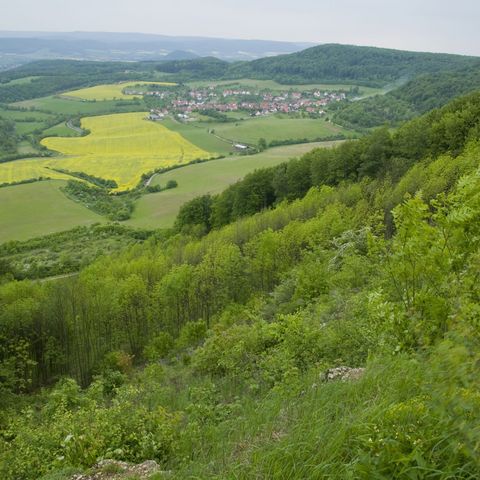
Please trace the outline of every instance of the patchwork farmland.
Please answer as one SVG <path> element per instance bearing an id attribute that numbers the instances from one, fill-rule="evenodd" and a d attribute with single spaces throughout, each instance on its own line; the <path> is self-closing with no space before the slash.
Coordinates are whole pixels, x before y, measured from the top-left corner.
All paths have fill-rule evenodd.
<path id="1" fill-rule="evenodd" d="M 64 97 L 71 97 L 89 101 L 99 101 L 121 99 L 129 99 L 136 96 L 141 98 L 141 94 L 129 94 L 124 92 L 125 89 L 135 89 L 136 85 L 141 89 L 142 86 L 147 85 L 174 86 L 176 83 L 166 82 L 123 82 L 121 83 L 100 85 L 68 92 L 61 95 Z"/>
<path id="2" fill-rule="evenodd" d="M 64 174 L 58 174 L 54 169 L 83 172 L 96 177 L 116 180 L 119 190 L 131 189 L 137 185 L 143 173 L 159 168 L 189 163 L 191 160 L 212 158 L 212 154 L 195 146 L 180 135 L 159 124 L 145 121 L 146 113 L 137 112 L 85 118 L 82 122 L 82 127 L 90 131 L 89 135 L 78 138 L 48 137 L 42 140 L 42 145 L 64 156 L 45 159 L 30 159 L 0 164 L 0 183 L 9 183 L 38 177 L 67 178 Z"/>
<path id="3" fill-rule="evenodd" d="M 181 205 L 196 196 L 206 193 L 217 193 L 255 169 L 275 165 L 318 146 L 330 146 L 326 140 L 354 136 L 353 132 L 329 121 L 322 109 L 348 93 L 344 85 L 310 85 L 285 87 L 266 81 L 239 80 L 232 83 L 216 82 L 207 85 L 200 82 L 178 83 L 147 80 L 139 80 L 107 83 L 12 103 L 3 107 L 2 115 L 14 122 L 22 139 L 17 148 L 19 158 L 0 162 L 0 184 L 12 184 L 1 192 L 0 197 L 11 203 L 17 193 L 22 200 L 14 210 L 20 210 L 25 222 L 3 230 L 3 240 L 23 239 L 90 223 L 95 219 L 105 222 L 116 220 L 136 228 L 170 228 Z M 99 209 L 99 202 L 68 190 L 69 180 L 82 181 L 85 188 L 104 188 L 105 201 L 109 202 L 109 193 L 130 192 L 124 200 L 130 203 L 130 213 L 123 218 L 110 218 Z M 30 193 L 56 203 L 56 213 L 52 218 L 47 208 L 44 215 L 35 208 L 30 216 L 26 203 Z M 150 172 L 169 167 L 182 167 L 153 177 L 146 188 L 136 189 Z M 211 160 L 222 156 L 226 158 L 188 166 L 194 160 Z M 287 106 L 296 112 L 287 113 L 273 112 Z M 178 187 L 164 191 L 168 182 L 174 180 Z M 30 185 L 14 185 L 34 180 L 44 180 Z M 6 224 L 14 223 L 7 215 L 1 220 Z"/>

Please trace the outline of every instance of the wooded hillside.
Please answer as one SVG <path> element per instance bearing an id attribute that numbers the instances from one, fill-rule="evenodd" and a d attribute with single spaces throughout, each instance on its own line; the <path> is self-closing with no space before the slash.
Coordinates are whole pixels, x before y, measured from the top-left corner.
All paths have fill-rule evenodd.
<path id="1" fill-rule="evenodd" d="M 0 472 L 3 479 L 67 479 L 105 457 L 134 462 L 156 460 L 171 478 L 439 478 L 475 479 L 480 473 L 478 452 L 480 411 L 478 308 L 480 293 L 478 280 L 480 195 L 480 93 L 475 93 L 406 124 L 395 135 L 382 128 L 358 142 L 350 142 L 330 152 L 318 150 L 275 169 L 260 171 L 210 201 L 209 224 L 185 221 L 196 216 L 179 215 L 178 231 L 151 239 L 124 252 L 99 260 L 75 277 L 52 282 L 11 281 L 6 265 L 0 290 Z M 331 369 L 344 365 L 352 376 L 335 381 Z M 209 213 L 204 203 L 192 210 Z"/>

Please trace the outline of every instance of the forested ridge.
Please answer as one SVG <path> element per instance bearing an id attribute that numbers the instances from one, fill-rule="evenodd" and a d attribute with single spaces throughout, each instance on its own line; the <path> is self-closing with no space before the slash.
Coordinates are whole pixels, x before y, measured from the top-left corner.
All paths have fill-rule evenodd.
<path id="1" fill-rule="evenodd" d="M 148 80 L 149 74 L 154 71 L 154 65 L 147 62 L 104 62 L 65 60 L 41 60 L 26 64 L 11 70 L 0 72 L 0 103 L 11 103 L 49 95 L 86 86 L 104 83 L 110 83 L 127 80 Z M 12 80 L 33 76 L 30 82 L 9 84 Z"/>
<path id="2" fill-rule="evenodd" d="M 442 72 L 454 72 L 478 65 L 478 58 L 458 55 L 414 52 L 350 45 L 326 44 L 310 48 L 296 53 L 258 59 L 252 61 L 231 63 L 212 57 L 156 62 L 115 62 L 60 60 L 40 60 L 0 73 L 0 103 L 10 103 L 53 94 L 91 85 L 129 80 L 155 80 L 154 74 L 160 72 L 173 75 L 175 80 L 182 81 L 205 79 L 209 80 L 246 78 L 275 80 L 283 84 L 334 83 L 382 87 L 393 82 L 408 80 L 423 74 L 436 74 Z M 14 80 L 32 76 L 31 81 L 24 83 L 8 83 Z M 458 90 L 457 94 L 466 93 Z"/>
<path id="3" fill-rule="evenodd" d="M 477 478 L 480 473 L 478 453 L 480 390 L 477 368 L 480 357 L 478 327 L 480 223 L 480 93 L 475 93 L 403 125 L 395 134 L 383 128 L 358 141 L 347 142 L 334 150 L 317 150 L 281 166 L 254 173 L 219 196 L 193 201 L 180 213 L 174 233 L 154 237 L 121 253 L 100 259 L 73 278 L 44 283 L 11 280 L 6 267 L 0 291 L 0 473 L 4 479 L 64 479 L 93 465 L 101 457 L 137 462 L 154 458 L 172 478 L 365 478 Z M 323 382 L 325 370 L 342 365 L 366 368 L 360 378 L 351 381 Z"/>
<path id="4" fill-rule="evenodd" d="M 155 67 L 160 71 L 181 75 L 184 79 L 241 78 L 272 79 L 284 84 L 327 83 L 342 83 L 380 87 L 402 79 L 407 80 L 421 74 L 454 71 L 477 63 L 479 58 L 447 54 L 412 52 L 371 47 L 334 44 L 327 44 L 317 46 L 292 54 L 274 56 L 246 62 L 229 63 L 212 58 L 208 58 L 160 63 Z"/>
<path id="5" fill-rule="evenodd" d="M 380 95 L 353 102 L 346 106 L 342 106 L 334 116 L 335 121 L 349 127 L 358 129 L 376 127 L 384 124 L 397 125 L 404 121 L 435 108 L 441 107 L 454 98 L 476 90 L 480 88 L 480 62 L 471 66 L 455 71 L 446 71 L 421 75 L 409 81 L 405 84 L 384 95 Z"/>

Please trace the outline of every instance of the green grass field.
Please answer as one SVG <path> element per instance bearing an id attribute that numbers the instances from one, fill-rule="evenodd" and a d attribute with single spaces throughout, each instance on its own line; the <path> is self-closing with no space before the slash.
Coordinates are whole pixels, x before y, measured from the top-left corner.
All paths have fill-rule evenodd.
<path id="1" fill-rule="evenodd" d="M 248 173 L 260 168 L 273 166 L 303 154 L 319 146 L 331 146 L 338 142 L 321 142 L 286 146 L 273 148 L 256 155 L 246 156 L 233 156 L 204 163 L 191 165 L 156 176 L 152 182 L 153 185 L 157 184 L 165 185 L 167 181 L 173 179 L 179 183 L 177 188 L 143 196 L 137 203 L 132 218 L 125 223 L 133 227 L 148 228 L 171 227 L 181 205 L 195 197 L 208 193 L 214 194 L 220 192 L 236 181 L 242 178 Z"/>
<path id="2" fill-rule="evenodd" d="M 18 145 L 18 146 L 17 150 L 19 154 L 24 155 L 30 155 L 34 153 L 37 153 L 38 151 L 31 143 L 25 140 L 22 140 Z"/>
<path id="3" fill-rule="evenodd" d="M 354 133 L 322 119 L 294 118 L 283 116 L 270 116 L 255 118 L 250 118 L 236 122 L 222 123 L 199 122 L 195 124 L 204 129 L 214 129 L 216 134 L 231 141 L 236 142 L 252 144 L 257 144 L 260 138 L 265 138 L 268 142 L 273 140 L 306 139 L 311 141 L 335 135 L 342 134 L 349 136 Z"/>
<path id="4" fill-rule="evenodd" d="M 104 218 L 87 209 L 87 208 L 68 199 L 59 189 L 67 182 L 56 180 L 51 180 L 29 184 L 0 188 L 0 243 L 11 240 L 22 240 L 31 238 L 69 229 L 79 225 L 86 225 L 98 222 L 105 222 Z"/>
<path id="5" fill-rule="evenodd" d="M 66 126 L 66 122 L 62 122 L 58 124 L 43 131 L 43 136 L 50 136 L 71 137 L 77 137 L 81 135 L 78 132 Z"/>
<path id="6" fill-rule="evenodd" d="M 31 111 L 23 110 L 12 110 L 4 108 L 0 108 L 0 116 L 8 119 L 14 121 L 30 120 L 40 122 L 50 119 L 53 116 L 47 113 Z"/>
<path id="7" fill-rule="evenodd" d="M 49 114 L 41 112 L 29 111 L 11 110 L 3 108 L 0 108 L 0 116 L 15 122 L 17 134 L 22 135 L 31 133 L 36 130 L 44 128 L 46 125 L 46 121 L 53 118 L 53 116 Z"/>
<path id="8" fill-rule="evenodd" d="M 256 90 L 269 89 L 269 90 L 284 91 L 289 90 L 304 91 L 317 89 L 327 91 L 349 90 L 356 85 L 342 84 L 304 84 L 284 85 L 272 80 L 238 79 L 240 80 L 210 81 L 200 81 L 188 82 L 188 84 L 194 87 L 215 86 L 222 86 L 226 85 L 231 86 L 236 86 L 249 87 Z M 366 94 L 381 93 L 382 89 L 360 86 L 359 87 L 361 94 Z"/>
<path id="9" fill-rule="evenodd" d="M 136 102 L 122 100 L 120 106 L 118 101 L 107 101 L 99 102 L 68 99 L 56 96 L 49 96 L 15 103 L 14 106 L 25 108 L 33 108 L 50 112 L 67 115 L 92 115 L 104 113 L 115 112 L 143 111 L 145 108 L 143 101 L 139 101 L 139 106 Z"/>
<path id="10" fill-rule="evenodd" d="M 180 133 L 185 138 L 202 149 L 224 155 L 226 155 L 235 150 L 230 143 L 223 141 L 208 132 L 210 127 L 209 124 L 195 122 L 191 123 L 181 123 L 170 118 L 166 118 L 161 124 L 173 131 Z"/>
<path id="11" fill-rule="evenodd" d="M 26 84 L 31 83 L 31 81 L 37 78 L 42 78 L 38 76 L 30 76 L 28 77 L 24 77 L 12 80 L 6 83 L 2 83 L 1 86 L 8 86 Z"/>

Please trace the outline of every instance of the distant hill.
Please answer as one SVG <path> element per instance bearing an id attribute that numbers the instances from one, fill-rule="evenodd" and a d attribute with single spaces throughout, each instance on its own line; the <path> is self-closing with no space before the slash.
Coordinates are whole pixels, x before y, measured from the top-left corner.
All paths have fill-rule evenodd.
<path id="1" fill-rule="evenodd" d="M 479 58 L 458 55 L 401 51 L 381 48 L 333 44 L 325 44 L 294 53 L 244 62 L 229 64 L 227 68 L 220 64 L 216 76 L 223 76 L 227 78 L 241 78 L 272 79 L 284 84 L 324 82 L 329 83 L 346 83 L 382 87 L 392 82 L 405 81 L 421 74 L 457 70 L 476 63 Z M 181 73 L 185 76 L 190 72 L 198 72 L 198 62 L 190 64 L 186 62 L 180 65 L 161 65 L 157 68 L 161 71 Z"/>
<path id="2" fill-rule="evenodd" d="M 219 79 L 228 76 L 230 64 L 227 62 L 214 57 L 204 57 L 192 60 L 179 60 L 157 64 L 156 69 L 161 72 L 164 73 L 174 74 L 176 79 L 183 80 L 210 79 Z"/>
<path id="3" fill-rule="evenodd" d="M 188 51 L 180 50 L 176 50 L 167 54 L 162 60 L 167 61 L 187 60 L 191 60 L 200 58 L 200 56 L 194 53 Z"/>
<path id="4" fill-rule="evenodd" d="M 274 79 L 283 83 L 328 82 L 337 82 L 363 84 L 373 86 L 382 86 L 402 78 L 408 79 L 419 74 L 458 69 L 469 65 L 478 60 L 474 57 L 446 54 L 412 52 L 370 47 L 333 44 L 325 44 L 288 55 L 283 55 L 272 58 L 267 58 L 233 66 L 230 71 L 231 75 Z"/>
<path id="5" fill-rule="evenodd" d="M 67 59 L 109 61 L 173 60 L 191 58 L 198 56 L 214 56 L 228 61 L 249 60 L 274 55 L 291 53 L 303 49 L 313 44 L 275 41 L 212 38 L 204 37 L 182 37 L 132 33 L 70 32 L 0 32 L 0 69 L 19 65 L 33 60 L 48 59 Z M 180 56 L 177 52 L 189 52 L 189 56 Z"/>
<path id="6" fill-rule="evenodd" d="M 200 57 L 190 50 L 175 50 L 162 57 L 162 61 L 120 62 L 100 62 L 68 60 L 42 60 L 0 73 L 0 102 L 6 103 L 54 93 L 81 86 L 121 80 L 140 79 L 147 80 L 155 78 L 155 70 L 168 74 L 175 81 L 234 79 L 243 78 L 272 79 L 284 84 L 307 83 L 335 83 L 381 87 L 405 84 L 387 96 L 357 102 L 338 114 L 337 120 L 359 126 L 359 120 L 366 127 L 407 119 L 417 114 L 446 103 L 449 99 L 477 88 L 480 58 L 457 55 L 400 51 L 370 47 L 361 47 L 348 45 L 328 44 L 311 48 L 292 54 L 241 62 L 229 62 L 212 56 Z M 37 77 L 30 84 L 6 85 L 9 81 L 28 76 Z M 30 48 L 25 41 L 22 48 Z"/>
<path id="7" fill-rule="evenodd" d="M 386 94 L 364 99 L 360 101 L 353 102 L 338 112 L 335 116 L 335 121 L 344 125 L 354 128 L 369 128 L 385 124 L 395 124 L 444 105 L 454 98 L 476 90 L 480 90 L 480 60 L 477 60 L 476 64 L 460 70 L 425 74 L 411 80 L 402 86 Z"/>

